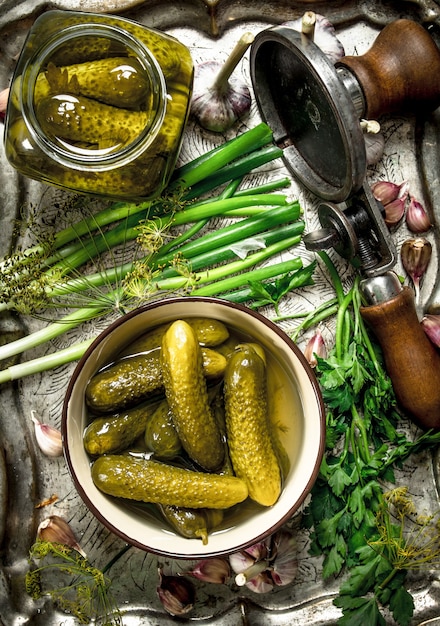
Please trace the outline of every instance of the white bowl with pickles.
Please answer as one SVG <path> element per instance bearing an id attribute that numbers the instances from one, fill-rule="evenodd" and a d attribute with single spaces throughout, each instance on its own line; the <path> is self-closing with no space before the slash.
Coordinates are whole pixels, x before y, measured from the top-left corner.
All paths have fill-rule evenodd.
<path id="1" fill-rule="evenodd" d="M 66 460 L 78 492 L 92 513 L 112 532 L 136 547 L 164 556 L 192 559 L 235 552 L 272 534 L 298 510 L 316 480 L 325 447 L 325 416 L 321 394 L 314 373 L 298 348 L 280 328 L 255 311 L 220 299 L 187 297 L 159 301 L 133 311 L 117 320 L 98 336 L 77 365 L 68 388 L 63 409 L 62 429 Z"/>

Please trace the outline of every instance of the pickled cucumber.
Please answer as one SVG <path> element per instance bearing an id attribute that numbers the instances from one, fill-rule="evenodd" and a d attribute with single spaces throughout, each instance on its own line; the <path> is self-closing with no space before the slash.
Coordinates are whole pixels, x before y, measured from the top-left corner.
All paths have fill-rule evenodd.
<path id="1" fill-rule="evenodd" d="M 88 406 L 93 410 L 100 413 L 113 413 L 142 401 L 163 390 L 163 379 L 160 352 L 160 348 L 146 353 L 134 354 L 120 359 L 93 376 L 86 387 L 85 395 Z M 226 367 L 226 359 L 221 355 L 203 347 L 201 351 L 203 375 L 210 379 L 215 379 L 223 375 Z"/>
<path id="2" fill-rule="evenodd" d="M 196 335 L 190 326 L 184 320 L 176 320 L 165 333 L 162 344 L 161 357 L 162 372 L 166 396 L 173 415 L 173 421 L 184 449 L 193 460 L 203 468 L 209 471 L 214 471 L 220 468 L 224 459 L 224 452 L 220 430 L 210 407 L 207 387 L 203 372 L 201 349 L 197 341 Z"/>
<path id="3" fill-rule="evenodd" d="M 137 59 L 126 57 L 113 57 L 69 65 L 56 66 L 53 62 L 49 63 L 45 71 L 38 75 L 34 91 L 34 100 L 35 104 L 50 95 L 64 93 L 85 96 L 119 108 L 149 110 L 152 106 L 152 91 L 150 79 L 145 70 Z M 20 88 L 18 80 L 15 88 Z"/>
<path id="4" fill-rule="evenodd" d="M 246 482 L 251 499 L 264 506 L 272 506 L 277 500 L 282 490 L 282 477 L 277 455 L 272 444 L 268 413 L 267 386 L 265 365 L 262 359 L 250 345 L 241 344 L 235 353 L 229 358 L 224 381 L 224 391 L 227 437 L 232 464 L 236 475 Z"/>
<path id="5" fill-rule="evenodd" d="M 218 320 L 207 318 L 199 318 L 183 318 L 193 329 L 196 334 L 199 344 L 206 347 L 215 347 L 227 340 L 229 336 L 229 332 L 225 324 Z M 127 346 L 120 355 L 127 355 L 134 354 L 138 352 L 147 352 L 160 346 L 164 335 L 167 329 L 171 326 L 172 322 L 170 322 L 159 326 L 142 335 Z"/>
<path id="6" fill-rule="evenodd" d="M 208 544 L 208 534 L 219 525 L 223 519 L 223 511 L 215 509 L 197 509 L 173 506 L 171 505 L 159 505 L 162 514 L 166 520 L 178 534 L 186 538 L 195 539 L 200 538 L 204 545 Z"/>
<path id="7" fill-rule="evenodd" d="M 156 461 L 135 458 L 128 455 L 105 455 L 100 457 L 92 464 L 92 478 L 97 488 L 111 496 L 146 502 L 190 508 L 203 508 L 224 509 L 229 508 L 245 500 L 248 495 L 248 490 L 245 482 L 236 477 L 200 472 L 179 468 Z"/>
<path id="8" fill-rule="evenodd" d="M 162 375 L 160 359 L 160 349 L 145 354 L 124 358 L 107 367 L 93 376 L 87 385 L 85 391 L 86 402 L 92 410 L 102 413 L 113 413 L 126 407 L 131 406 L 143 400 L 162 389 Z"/>
<path id="9" fill-rule="evenodd" d="M 95 456 L 122 451 L 143 435 L 147 424 L 154 414 L 158 404 L 151 404 L 137 407 L 120 414 L 107 417 L 96 418 L 89 424 L 84 433 L 83 441 L 85 449 L 90 455 Z"/>
<path id="10" fill-rule="evenodd" d="M 104 58 L 115 56 L 119 56 L 127 54 L 127 47 L 122 43 L 112 38 L 96 36 L 90 36 L 88 37 L 78 37 L 57 48 L 51 58 L 53 62 L 58 65 L 65 64 L 71 64 L 97 60 Z"/>
<path id="11" fill-rule="evenodd" d="M 163 400 L 156 409 L 150 419 L 146 421 L 144 436 L 145 444 L 149 450 L 153 452 L 158 459 L 172 459 L 179 455 L 182 451 L 182 446 L 173 422 L 173 417 L 167 401 Z"/>
<path id="12" fill-rule="evenodd" d="M 181 43 L 171 36 L 161 31 L 157 31 L 151 28 L 147 29 L 141 25 L 131 21 L 120 19 L 119 22 L 122 27 L 144 43 L 159 64 L 166 79 L 175 79 L 187 57 L 188 53 Z M 120 44 L 115 38 L 96 36 L 80 37 L 70 40 L 67 44 L 56 49 L 51 57 L 52 61 L 58 65 L 63 64 L 71 64 L 96 60 L 109 57 L 133 53 L 126 45 Z M 93 20 L 112 26 L 115 18 L 104 16 L 95 16 Z M 83 19 L 81 15 L 75 14 L 76 23 L 89 22 L 88 18 Z"/>
<path id="13" fill-rule="evenodd" d="M 50 137 L 54 139 L 60 138 L 72 142 L 81 142 L 100 149 L 106 148 L 111 151 L 116 151 L 137 139 L 144 130 L 148 129 L 153 117 L 151 111 L 131 111 L 110 106 L 84 96 L 61 93 L 43 98 L 36 105 L 36 116 L 43 131 Z"/>

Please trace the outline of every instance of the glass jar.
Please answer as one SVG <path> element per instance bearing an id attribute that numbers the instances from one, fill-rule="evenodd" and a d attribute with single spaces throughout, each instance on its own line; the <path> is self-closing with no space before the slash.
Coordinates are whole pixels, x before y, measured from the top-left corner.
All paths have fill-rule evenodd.
<path id="1" fill-rule="evenodd" d="M 26 40 L 13 77 L 6 116 L 5 145 L 7 158 L 16 169 L 27 176 L 59 187 L 109 198 L 139 200 L 151 199 L 158 195 L 166 185 L 176 163 L 189 110 L 193 79 L 193 64 L 188 49 L 174 37 L 123 18 L 105 15 L 55 10 L 46 12 L 36 20 Z"/>

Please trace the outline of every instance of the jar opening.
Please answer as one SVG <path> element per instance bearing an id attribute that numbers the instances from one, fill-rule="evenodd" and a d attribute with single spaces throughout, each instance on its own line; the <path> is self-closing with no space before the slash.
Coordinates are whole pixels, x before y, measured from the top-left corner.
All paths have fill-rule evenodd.
<path id="1" fill-rule="evenodd" d="M 153 141 L 161 127 L 166 111 L 166 86 L 161 68 L 147 47 L 126 32 L 114 26 L 82 23 L 73 25 L 46 42 L 28 62 L 23 74 L 23 116 L 39 147 L 58 161 L 74 168 L 101 171 L 127 163 L 136 158 Z"/>

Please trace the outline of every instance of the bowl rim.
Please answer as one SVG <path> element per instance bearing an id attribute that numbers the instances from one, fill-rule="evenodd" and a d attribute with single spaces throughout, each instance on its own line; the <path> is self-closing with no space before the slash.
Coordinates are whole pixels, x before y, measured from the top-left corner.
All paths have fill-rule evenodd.
<path id="1" fill-rule="evenodd" d="M 88 347 L 78 362 L 70 378 L 62 406 L 61 430 L 64 456 L 71 478 L 80 497 L 89 510 L 107 529 L 127 543 L 135 547 L 159 556 L 168 558 L 190 560 L 226 555 L 237 552 L 262 541 L 280 529 L 294 515 L 305 500 L 317 478 L 325 449 L 325 432 L 326 428 L 325 409 L 321 391 L 316 376 L 304 355 L 291 338 L 276 324 L 258 312 L 239 303 L 234 303 L 220 298 L 204 296 L 177 296 L 147 303 L 126 313 L 112 322 L 103 330 L 99 334 Z M 277 334 L 280 339 L 292 350 L 302 366 L 308 378 L 313 391 L 319 417 L 320 429 L 319 443 L 313 469 L 300 495 L 292 506 L 277 522 L 257 535 L 252 537 L 252 541 L 245 541 L 231 549 L 207 551 L 202 553 L 195 552 L 182 555 L 169 550 L 147 545 L 148 541 L 144 542 L 135 539 L 113 524 L 103 515 L 90 498 L 77 475 L 71 455 L 69 443 L 67 423 L 69 402 L 76 383 L 84 365 L 95 350 L 113 331 L 133 318 L 147 311 L 166 306 L 170 304 L 176 305 L 189 302 L 195 303 L 199 302 L 210 303 L 235 309 L 253 317 Z"/>

